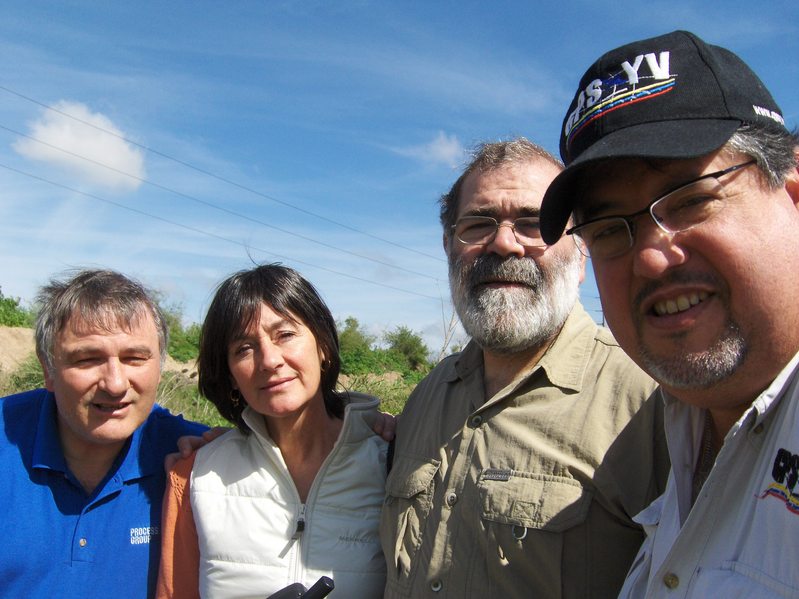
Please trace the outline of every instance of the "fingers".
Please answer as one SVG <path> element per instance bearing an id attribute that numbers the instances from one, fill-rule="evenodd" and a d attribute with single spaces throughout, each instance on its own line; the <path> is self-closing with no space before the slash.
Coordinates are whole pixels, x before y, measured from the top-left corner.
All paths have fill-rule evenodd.
<path id="1" fill-rule="evenodd" d="M 378 418 L 376 418 L 373 427 L 374 432 L 388 442 L 392 441 L 394 439 L 396 431 L 396 417 L 389 413 L 383 412 L 379 412 Z"/>

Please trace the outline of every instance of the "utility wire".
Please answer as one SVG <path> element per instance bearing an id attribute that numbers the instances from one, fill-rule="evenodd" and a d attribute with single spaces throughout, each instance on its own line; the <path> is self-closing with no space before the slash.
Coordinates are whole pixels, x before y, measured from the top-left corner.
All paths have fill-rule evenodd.
<path id="1" fill-rule="evenodd" d="M 35 137 L 18 131 L 0 124 L 0 129 L 31 140 L 39 144 L 117 173 L 134 180 L 143 183 L 214 209 L 286 234 L 362 259 L 418 276 L 440 282 L 442 281 L 435 276 L 419 272 L 330 244 L 277 226 L 221 206 L 214 203 L 173 189 L 163 185 L 121 170 L 114 167 L 41 140 Z"/>
<path id="2" fill-rule="evenodd" d="M 349 225 L 321 215 L 269 195 L 237 182 L 172 156 L 81 119 L 7 87 L 0 85 L 1 90 L 44 108 L 117 138 L 151 153 L 186 167 L 204 175 L 253 194 L 260 197 L 357 233 L 410 252 L 418 254 L 439 261 L 445 261 L 439 256 L 435 256 L 372 234 Z"/>
<path id="3" fill-rule="evenodd" d="M 229 238 L 156 215 L 86 192 L 71 187 L 19 169 L 0 163 L 0 167 L 35 180 L 102 202 L 157 220 L 197 233 L 240 246 L 246 249 L 258 251 L 285 260 L 325 271 L 329 273 L 341 276 L 400 292 L 441 302 L 441 298 L 420 293 L 388 285 L 300 260 L 272 252 L 258 247 L 250 246 Z"/>

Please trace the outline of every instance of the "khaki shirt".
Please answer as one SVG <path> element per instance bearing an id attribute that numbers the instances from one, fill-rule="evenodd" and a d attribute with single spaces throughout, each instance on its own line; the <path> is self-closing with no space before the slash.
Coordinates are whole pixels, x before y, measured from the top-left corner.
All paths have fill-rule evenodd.
<path id="1" fill-rule="evenodd" d="M 628 359 L 607 330 L 597 327 L 580 305 L 575 306 L 558 337 L 539 362 L 527 375 L 484 402 L 482 351 L 474 343 L 440 363 L 413 391 L 398 423 L 396 445 L 381 522 L 381 539 L 388 566 L 386 597 L 564 598 L 585 599 L 616 596 L 644 535 L 632 518 L 663 491 L 668 468 L 659 395 L 649 396 L 656 385 Z"/>

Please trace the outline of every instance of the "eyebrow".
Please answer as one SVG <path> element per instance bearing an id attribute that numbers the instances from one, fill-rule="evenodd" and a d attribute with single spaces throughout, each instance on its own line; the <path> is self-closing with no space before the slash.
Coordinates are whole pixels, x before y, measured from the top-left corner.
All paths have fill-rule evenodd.
<path id="1" fill-rule="evenodd" d="M 72 360 L 84 357 L 89 357 L 104 353 L 103 348 L 99 346 L 89 345 L 75 348 L 71 350 L 62 351 L 63 357 L 69 360 Z M 123 347 L 119 354 L 123 356 L 133 354 L 137 354 L 151 356 L 154 354 L 149 346 L 137 346 Z"/>
<path id="2" fill-rule="evenodd" d="M 469 216 L 486 216 L 496 218 L 499 214 L 500 210 L 496 207 L 486 206 L 464 212 L 460 217 Z M 522 206 L 516 210 L 517 217 L 539 217 L 541 211 L 540 206 L 531 206 Z"/>
<path id="3" fill-rule="evenodd" d="M 300 322 L 287 317 L 281 317 L 279 320 L 269 325 L 266 330 L 270 333 L 282 327 L 288 326 L 296 328 L 300 327 Z M 242 331 L 241 334 L 231 339 L 230 344 L 249 339 L 255 336 L 249 334 L 247 331 Z M 262 329 L 259 322 L 259 330 Z"/>

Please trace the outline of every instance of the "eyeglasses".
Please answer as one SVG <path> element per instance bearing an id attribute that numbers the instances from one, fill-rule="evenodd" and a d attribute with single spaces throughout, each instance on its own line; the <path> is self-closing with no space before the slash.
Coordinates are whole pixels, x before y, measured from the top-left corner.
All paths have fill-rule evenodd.
<path id="1" fill-rule="evenodd" d="M 752 160 L 722 170 L 701 176 L 678 187 L 653 200 L 646 208 L 626 216 L 616 215 L 597 218 L 580 224 L 567 230 L 565 234 L 572 235 L 582 254 L 597 259 L 608 259 L 620 256 L 633 247 L 636 229 L 634 220 L 641 216 L 648 213 L 657 226 L 663 231 L 670 234 L 686 231 L 710 219 L 723 209 L 726 203 L 723 187 L 719 179 L 723 176 L 756 163 Z"/>
<path id="2" fill-rule="evenodd" d="M 509 223 L 500 223 L 495 218 L 482 216 L 466 216 L 459 219 L 451 228 L 456 238 L 462 243 L 468 245 L 485 245 L 491 243 L 495 238 L 500 227 L 505 226 L 510 227 L 514 233 L 516 241 L 524 247 L 538 247 L 546 245 L 541 237 L 539 217 L 520 217 Z"/>

